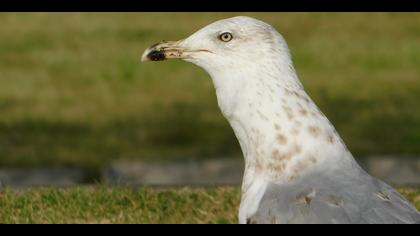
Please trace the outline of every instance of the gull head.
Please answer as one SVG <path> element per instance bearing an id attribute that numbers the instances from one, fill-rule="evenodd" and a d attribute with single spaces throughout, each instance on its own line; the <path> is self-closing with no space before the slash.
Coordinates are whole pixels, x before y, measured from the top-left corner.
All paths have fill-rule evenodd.
<path id="1" fill-rule="evenodd" d="M 231 18 L 220 20 L 208 25 L 186 38 L 178 41 L 164 41 L 155 44 L 146 49 L 142 56 L 142 61 L 162 61 L 168 59 L 182 59 L 186 61 L 191 62 L 203 68 L 210 73 L 220 70 L 230 70 L 227 68 L 235 69 L 259 62 L 267 63 L 282 60 L 290 61 L 288 46 L 282 36 L 270 25 L 264 22 L 250 17 L 240 16 Z"/>

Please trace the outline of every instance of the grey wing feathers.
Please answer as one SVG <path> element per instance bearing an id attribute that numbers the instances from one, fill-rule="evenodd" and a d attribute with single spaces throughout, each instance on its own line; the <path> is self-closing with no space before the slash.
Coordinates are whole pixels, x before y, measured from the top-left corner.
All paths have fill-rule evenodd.
<path id="1" fill-rule="evenodd" d="M 257 211 L 247 222 L 252 223 L 350 223 L 354 224 L 405 223 L 420 223 L 420 214 L 405 198 L 390 186 L 376 179 L 362 171 L 356 176 L 344 176 L 337 173 L 334 179 L 326 177 L 314 177 L 319 175 L 309 176 L 295 184 L 287 186 L 280 186 L 273 183 L 268 186 Z"/>

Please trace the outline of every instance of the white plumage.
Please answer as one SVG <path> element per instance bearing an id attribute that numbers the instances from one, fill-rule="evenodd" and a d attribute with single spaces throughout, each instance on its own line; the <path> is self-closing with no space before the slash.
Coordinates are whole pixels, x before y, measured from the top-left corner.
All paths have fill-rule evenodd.
<path id="1" fill-rule="evenodd" d="M 248 17 L 235 17 L 215 22 L 207 26 L 185 39 L 174 42 L 163 42 L 152 46 L 144 52 L 142 60 L 162 60 L 172 58 L 180 58 L 193 63 L 205 69 L 210 75 L 215 86 L 219 107 L 233 129 L 243 151 L 245 164 L 239 219 L 239 223 L 420 223 L 420 214 L 402 196 L 389 186 L 365 173 L 356 162 L 331 124 L 306 93 L 295 72 L 287 44 L 281 35 L 271 26 L 261 21 Z"/>

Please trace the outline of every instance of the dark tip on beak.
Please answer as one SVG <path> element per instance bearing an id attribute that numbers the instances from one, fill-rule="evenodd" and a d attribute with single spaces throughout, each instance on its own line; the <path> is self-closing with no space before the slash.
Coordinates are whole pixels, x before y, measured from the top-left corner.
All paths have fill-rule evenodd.
<path id="1" fill-rule="evenodd" d="M 171 41 L 169 42 L 163 41 L 161 42 L 153 45 L 146 49 L 143 53 L 141 59 L 142 62 L 149 61 L 162 61 L 167 59 L 176 58 L 181 58 L 182 56 L 182 48 L 179 48 L 178 45 L 179 41 Z"/>
<path id="2" fill-rule="evenodd" d="M 165 55 L 163 51 L 153 50 L 152 51 L 148 53 L 147 57 L 152 61 L 162 61 L 166 59 Z"/>

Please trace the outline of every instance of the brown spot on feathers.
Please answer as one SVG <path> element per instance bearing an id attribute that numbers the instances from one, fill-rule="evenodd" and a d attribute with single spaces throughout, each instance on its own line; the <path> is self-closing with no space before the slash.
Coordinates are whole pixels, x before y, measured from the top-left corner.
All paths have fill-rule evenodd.
<path id="1" fill-rule="evenodd" d="M 291 108 L 289 106 L 285 105 L 282 106 L 282 107 L 284 110 L 289 120 L 293 120 L 294 118 L 293 112 Z"/>
<path id="2" fill-rule="evenodd" d="M 264 166 L 262 162 L 261 158 L 256 158 L 255 172 L 258 173 L 262 173 L 264 169 Z"/>
<path id="3" fill-rule="evenodd" d="M 312 125 L 308 127 L 308 131 L 311 135 L 315 137 L 315 138 L 318 137 L 321 132 L 320 128 Z"/>
<path id="4" fill-rule="evenodd" d="M 287 116 L 289 120 L 293 120 L 294 116 L 293 117 L 293 113 L 289 112 L 287 112 Z"/>
<path id="5" fill-rule="evenodd" d="M 296 203 L 299 204 L 303 204 L 307 206 L 310 206 L 312 202 L 316 195 L 316 194 L 315 190 L 311 188 L 304 192 L 296 196 Z"/>
<path id="6" fill-rule="evenodd" d="M 328 143 L 329 143 L 333 144 L 335 140 L 334 137 L 334 135 L 330 133 L 329 133 L 326 138 Z"/>
<path id="7" fill-rule="evenodd" d="M 305 196 L 305 198 L 304 198 L 307 205 L 310 205 L 312 201 L 312 198 L 309 196 Z"/>
<path id="8" fill-rule="evenodd" d="M 277 179 L 283 175 L 286 168 L 286 166 L 290 160 L 302 151 L 301 147 L 299 145 L 295 145 L 288 150 L 289 151 L 283 152 L 279 151 L 279 149 L 273 149 L 271 159 L 267 159 L 263 168 L 266 168 L 267 172 L 272 178 Z"/>
<path id="9" fill-rule="evenodd" d="M 287 137 L 281 134 L 278 134 L 276 138 L 278 143 L 283 145 L 286 144 L 287 144 Z"/>
<path id="10" fill-rule="evenodd" d="M 299 113 L 303 116 L 308 116 L 308 111 L 302 108 L 302 109 L 299 110 Z"/>
<path id="11" fill-rule="evenodd" d="M 281 152 L 277 149 L 274 149 L 272 153 L 272 156 L 273 160 L 278 161 L 288 161 L 293 157 L 298 154 L 301 153 L 302 149 L 299 145 L 294 145 L 293 147 L 286 152 Z"/>

